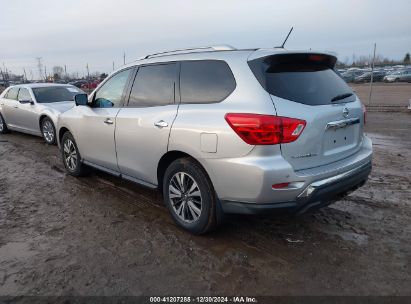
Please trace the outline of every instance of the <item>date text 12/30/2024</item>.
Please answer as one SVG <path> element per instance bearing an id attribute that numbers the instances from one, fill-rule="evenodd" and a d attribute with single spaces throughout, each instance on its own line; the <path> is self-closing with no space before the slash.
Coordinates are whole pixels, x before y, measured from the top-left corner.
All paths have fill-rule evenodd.
<path id="1" fill-rule="evenodd" d="M 191 297 L 190 296 L 184 297 L 173 296 L 171 297 L 166 296 L 164 297 L 150 297 L 150 303 L 258 303 L 258 300 L 254 297 L 232 296 L 234 297 L 201 297 L 203 296 Z"/>

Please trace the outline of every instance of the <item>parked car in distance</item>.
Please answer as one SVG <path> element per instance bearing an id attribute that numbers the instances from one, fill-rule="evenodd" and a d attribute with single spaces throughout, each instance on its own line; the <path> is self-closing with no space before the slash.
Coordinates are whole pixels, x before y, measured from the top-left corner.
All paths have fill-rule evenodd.
<path id="1" fill-rule="evenodd" d="M 362 70 L 353 70 L 349 71 L 345 71 L 347 72 L 341 74 L 341 76 L 347 83 L 354 82 L 355 78 L 359 76 L 364 74 L 365 72 Z"/>
<path id="2" fill-rule="evenodd" d="M 87 81 L 85 80 L 77 80 L 69 82 L 69 84 L 77 87 L 80 88 L 85 84 L 86 84 Z"/>
<path id="3" fill-rule="evenodd" d="M 411 70 L 399 70 L 401 71 L 397 71 L 385 76 L 383 80 L 385 81 L 383 82 L 411 82 Z"/>
<path id="4" fill-rule="evenodd" d="M 91 81 L 88 81 L 80 86 L 82 87 L 80 88 L 90 90 L 94 89 L 98 86 L 99 82 L 100 81 L 96 81 L 95 80 Z"/>
<path id="5" fill-rule="evenodd" d="M 75 105 L 73 98 L 76 94 L 84 93 L 82 90 L 70 85 L 52 84 L 42 83 L 44 84 L 31 84 L 12 86 L 5 90 L 0 96 L 0 133 L 5 133 L 12 130 L 35 135 L 42 136 L 47 144 L 56 144 L 56 128 L 58 116 Z"/>
<path id="6" fill-rule="evenodd" d="M 371 140 L 364 135 L 364 109 L 358 97 L 334 71 L 336 57 L 328 53 L 287 51 L 283 49 L 257 49 L 239 50 L 226 46 L 220 46 L 167 52 L 150 55 L 123 67 L 106 78 L 89 97 L 83 94 L 75 95 L 76 106 L 60 115 L 57 128 L 58 140 L 63 162 L 68 174 L 75 176 L 84 175 L 90 166 L 163 192 L 165 202 L 175 223 L 194 234 L 206 233 L 218 226 L 224 213 L 265 213 L 277 210 L 287 210 L 293 213 L 304 213 L 327 205 L 364 184 L 371 170 L 372 147 Z"/>
<path id="7" fill-rule="evenodd" d="M 355 83 L 359 83 L 370 82 L 371 80 L 371 75 L 373 75 L 373 82 L 375 82 L 382 81 L 384 77 L 386 74 L 385 72 L 381 70 L 376 70 L 378 71 L 370 72 L 366 72 L 363 74 L 359 76 L 355 77 L 354 81 Z"/>

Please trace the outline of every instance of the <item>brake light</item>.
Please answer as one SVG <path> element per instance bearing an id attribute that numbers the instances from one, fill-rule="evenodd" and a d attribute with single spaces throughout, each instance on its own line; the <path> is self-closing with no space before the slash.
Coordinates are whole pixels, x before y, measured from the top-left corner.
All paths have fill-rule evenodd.
<path id="1" fill-rule="evenodd" d="M 363 121 L 365 126 L 366 120 L 366 111 L 367 113 L 365 105 L 361 103 L 363 115 Z"/>
<path id="2" fill-rule="evenodd" d="M 272 187 L 274 189 L 282 189 L 288 187 L 290 183 L 286 182 L 286 183 L 273 184 Z"/>
<path id="3" fill-rule="evenodd" d="M 309 55 L 308 57 L 310 61 L 318 61 L 316 62 L 324 60 L 326 58 L 325 56 L 317 55 Z"/>
<path id="4" fill-rule="evenodd" d="M 229 113 L 225 115 L 225 119 L 233 130 L 247 143 L 251 145 L 272 145 L 284 143 L 289 143 L 294 141 L 299 137 L 306 125 L 306 121 L 292 118 L 268 115 L 240 113 Z"/>

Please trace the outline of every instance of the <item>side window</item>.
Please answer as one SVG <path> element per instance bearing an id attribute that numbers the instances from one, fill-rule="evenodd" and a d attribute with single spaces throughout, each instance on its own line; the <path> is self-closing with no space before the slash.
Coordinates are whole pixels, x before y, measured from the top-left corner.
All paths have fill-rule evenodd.
<path id="1" fill-rule="evenodd" d="M 121 103 L 122 96 L 129 76 L 132 69 L 127 69 L 116 74 L 109 79 L 96 93 L 94 98 L 93 107 L 102 108 L 119 107 Z"/>
<path id="2" fill-rule="evenodd" d="M 141 107 L 160 106 L 174 104 L 175 100 L 175 91 L 177 79 L 177 68 L 178 66 L 176 63 L 164 64 L 145 66 L 139 68 L 131 90 L 128 107 Z"/>
<path id="3" fill-rule="evenodd" d="M 236 85 L 234 77 L 227 63 L 219 60 L 206 60 L 202 61 L 189 61 L 181 62 L 180 84 L 181 94 L 181 103 L 215 103 L 220 102 L 230 95 L 235 89 Z"/>
<path id="4" fill-rule="evenodd" d="M 21 100 L 27 101 L 27 100 L 31 101 L 32 99 L 30 94 L 28 90 L 24 88 L 19 89 L 18 98 L 19 102 Z"/>
<path id="5" fill-rule="evenodd" d="M 19 88 L 11 88 L 7 93 L 6 97 L 5 98 L 13 100 L 17 100 L 17 96 L 18 94 Z"/>

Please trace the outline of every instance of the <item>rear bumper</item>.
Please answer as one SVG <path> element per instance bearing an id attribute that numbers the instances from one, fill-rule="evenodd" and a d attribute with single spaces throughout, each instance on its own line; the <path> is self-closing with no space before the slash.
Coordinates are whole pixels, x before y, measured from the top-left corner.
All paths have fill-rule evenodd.
<path id="1" fill-rule="evenodd" d="M 272 203 L 266 203 L 262 204 L 227 201 L 221 201 L 222 208 L 225 213 L 254 214 L 267 213 L 271 211 L 285 211 L 290 213 L 299 214 L 326 206 L 362 186 L 366 181 L 371 171 L 372 167 L 371 161 L 367 163 L 349 171 L 321 180 L 314 182 L 307 186 L 303 192 L 299 195 L 295 201 Z"/>

